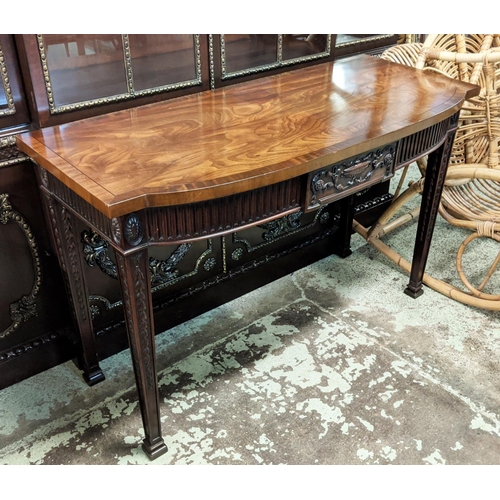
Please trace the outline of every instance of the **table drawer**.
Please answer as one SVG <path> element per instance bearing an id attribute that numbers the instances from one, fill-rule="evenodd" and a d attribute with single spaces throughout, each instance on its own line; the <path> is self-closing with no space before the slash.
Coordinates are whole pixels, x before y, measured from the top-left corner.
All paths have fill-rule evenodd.
<path id="1" fill-rule="evenodd" d="M 306 211 L 317 209 L 321 205 L 327 204 L 366 188 L 377 183 L 385 181 L 393 176 L 395 164 L 396 143 L 388 145 L 371 151 L 362 155 L 349 158 L 339 163 L 311 172 L 308 177 L 306 197 Z"/>

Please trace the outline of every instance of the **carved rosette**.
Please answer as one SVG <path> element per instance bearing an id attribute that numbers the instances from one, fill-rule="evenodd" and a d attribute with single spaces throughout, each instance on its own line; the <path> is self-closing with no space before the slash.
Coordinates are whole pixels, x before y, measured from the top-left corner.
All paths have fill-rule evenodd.
<path id="1" fill-rule="evenodd" d="M 242 248 L 236 248 L 232 253 L 231 255 L 233 260 L 236 261 L 240 260 L 243 255 L 244 251 Z"/>
<path id="2" fill-rule="evenodd" d="M 114 242 L 120 245 L 122 236 L 121 225 L 119 219 L 115 218 L 114 217 L 111 221 L 111 231 Z"/>
<path id="3" fill-rule="evenodd" d="M 206 271 L 210 271 L 215 268 L 216 264 L 216 259 L 212 257 L 206 260 L 203 266 Z"/>
<path id="4" fill-rule="evenodd" d="M 18 328 L 21 323 L 26 321 L 37 314 L 36 309 L 36 297 L 39 292 L 41 286 L 42 276 L 41 261 L 40 261 L 38 248 L 36 240 L 31 229 L 24 219 L 18 212 L 14 210 L 9 200 L 9 195 L 5 193 L 0 195 L 0 223 L 4 225 L 10 222 L 15 222 L 22 230 L 28 242 L 33 261 L 35 279 L 30 293 L 21 297 L 20 299 L 10 305 L 10 315 L 12 323 L 7 329 L 0 333 L 0 338 L 4 338 Z"/>
<path id="5" fill-rule="evenodd" d="M 325 224 L 329 221 L 330 217 L 330 216 L 329 212 L 325 211 L 325 212 L 321 214 L 319 220 L 321 224 Z"/>
<path id="6" fill-rule="evenodd" d="M 124 225 L 124 233 L 125 239 L 129 245 L 133 246 L 137 246 L 142 242 L 144 234 L 143 227 L 141 222 L 137 214 L 133 213 L 128 215 Z"/>

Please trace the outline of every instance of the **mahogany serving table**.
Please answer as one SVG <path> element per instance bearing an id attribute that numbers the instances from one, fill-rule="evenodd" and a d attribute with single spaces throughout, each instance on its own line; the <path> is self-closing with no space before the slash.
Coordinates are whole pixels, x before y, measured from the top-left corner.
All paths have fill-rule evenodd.
<path id="1" fill-rule="evenodd" d="M 143 450 L 153 459 L 168 450 L 161 435 L 148 252 L 150 245 L 170 245 L 210 237 L 265 222 L 300 210 L 309 211 L 342 198 L 344 211 L 341 217 L 344 234 L 351 235 L 353 193 L 390 178 L 396 169 L 430 153 L 410 279 L 406 292 L 415 297 L 422 293 L 422 280 L 459 111 L 464 100 L 478 93 L 478 87 L 365 55 L 271 76 L 236 85 L 122 111 L 20 135 L 16 144 L 36 163 L 42 196 L 81 338 L 81 356 L 85 379 L 92 384 L 105 378 L 98 364 L 79 238 L 75 231 L 75 216 L 80 218 L 115 249 L 127 328 L 145 432 Z M 338 245 L 341 253 L 347 253 L 345 240 Z"/>

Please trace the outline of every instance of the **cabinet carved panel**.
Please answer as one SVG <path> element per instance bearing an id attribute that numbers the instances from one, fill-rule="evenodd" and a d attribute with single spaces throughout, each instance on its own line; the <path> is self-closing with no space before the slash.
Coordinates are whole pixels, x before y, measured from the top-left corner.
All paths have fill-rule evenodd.
<path id="1" fill-rule="evenodd" d="M 62 287 L 61 277 L 56 257 L 49 244 L 32 163 L 25 161 L 0 166 L 0 281 L 2 285 L 0 289 L 0 389 L 74 356 L 72 334 L 67 328 L 69 324 L 68 303 Z"/>
<path id="2" fill-rule="evenodd" d="M 32 317 L 37 315 L 36 299 L 39 292 L 42 280 L 42 275 L 41 264 L 37 242 L 30 227 L 21 214 L 14 209 L 10 203 L 8 193 L 0 193 L 0 224 L 6 225 L 9 223 L 15 223 L 25 236 L 27 245 L 30 249 L 33 267 L 34 280 L 30 292 L 21 296 L 20 298 L 11 303 L 9 307 L 11 323 L 3 332 L 0 325 L 0 338 L 3 338 L 15 331 L 21 323 L 27 321 Z M 1 280 L 5 283 L 9 280 Z"/>

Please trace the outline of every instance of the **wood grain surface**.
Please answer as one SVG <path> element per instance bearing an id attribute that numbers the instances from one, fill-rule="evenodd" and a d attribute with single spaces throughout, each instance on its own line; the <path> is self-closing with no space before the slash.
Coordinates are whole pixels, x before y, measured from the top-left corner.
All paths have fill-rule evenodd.
<path id="1" fill-rule="evenodd" d="M 213 199 L 265 186 L 301 175 L 411 134 L 435 124 L 458 111 L 463 101 L 478 92 L 478 87 L 427 72 L 422 72 L 373 57 L 362 55 L 209 91 L 100 116 L 20 135 L 17 140 L 18 147 L 79 195 L 110 218 L 147 207 L 176 205 Z"/>

